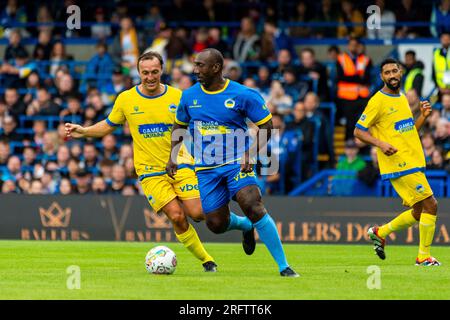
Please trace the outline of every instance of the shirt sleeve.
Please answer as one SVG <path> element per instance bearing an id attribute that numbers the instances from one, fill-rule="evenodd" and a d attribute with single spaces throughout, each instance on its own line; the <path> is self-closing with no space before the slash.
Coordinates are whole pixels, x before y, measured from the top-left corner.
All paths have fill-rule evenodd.
<path id="1" fill-rule="evenodd" d="M 183 94 L 180 100 L 180 102 L 177 108 L 176 114 L 175 121 L 177 124 L 185 126 L 189 125 L 190 120 L 190 116 L 187 110 L 187 106 L 185 102 L 184 101 L 184 94 Z"/>
<path id="2" fill-rule="evenodd" d="M 370 99 L 369 102 L 363 112 L 361 116 L 357 122 L 356 127 L 364 131 L 368 131 L 368 129 L 372 126 L 377 123 L 380 107 L 379 109 L 379 104 L 376 99 Z"/>
<path id="3" fill-rule="evenodd" d="M 123 104 L 124 104 L 123 100 L 123 95 L 119 94 L 114 104 L 113 108 L 111 112 L 106 119 L 106 121 L 109 125 L 113 127 L 117 127 L 123 125 L 126 119 L 124 114 L 123 111 Z"/>
<path id="4" fill-rule="evenodd" d="M 258 126 L 264 124 L 272 118 L 272 115 L 268 109 L 263 98 L 256 92 L 252 91 L 249 91 L 249 94 L 246 95 L 245 108 L 245 113 L 248 118 Z"/>

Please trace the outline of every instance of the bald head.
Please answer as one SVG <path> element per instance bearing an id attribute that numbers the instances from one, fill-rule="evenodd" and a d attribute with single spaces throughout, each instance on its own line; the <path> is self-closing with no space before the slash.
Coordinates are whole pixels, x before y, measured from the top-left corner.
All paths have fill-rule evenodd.
<path id="1" fill-rule="evenodd" d="M 199 56 L 202 55 L 206 62 L 211 65 L 218 64 L 220 65 L 220 69 L 222 69 L 223 68 L 224 60 L 223 56 L 219 50 L 212 48 L 206 48 L 199 53 Z"/>

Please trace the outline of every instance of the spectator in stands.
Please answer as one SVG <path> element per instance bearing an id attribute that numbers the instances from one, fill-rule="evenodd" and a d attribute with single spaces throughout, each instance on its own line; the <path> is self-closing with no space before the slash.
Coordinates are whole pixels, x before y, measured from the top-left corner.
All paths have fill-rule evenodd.
<path id="1" fill-rule="evenodd" d="M 64 107 L 69 97 L 78 97 L 79 95 L 77 91 L 75 90 L 77 89 L 73 78 L 69 73 L 64 73 L 60 76 L 59 80 L 55 81 L 56 89 L 56 93 L 54 96 L 53 101 L 57 104 Z"/>
<path id="2" fill-rule="evenodd" d="M 441 170 L 445 169 L 445 163 L 443 151 L 441 148 L 437 148 L 432 152 L 431 157 L 431 159 L 429 163 L 427 163 L 426 169 L 429 170 Z"/>
<path id="3" fill-rule="evenodd" d="M 328 81 L 327 70 L 325 66 L 316 60 L 315 53 L 313 49 L 309 48 L 305 48 L 301 50 L 300 58 L 301 60 L 301 65 L 299 69 L 299 74 L 302 76 L 307 76 L 313 80 L 309 82 L 309 91 L 314 91 L 313 81 L 317 81 L 317 93 L 322 101 L 329 101 L 329 91 L 327 83 Z"/>
<path id="4" fill-rule="evenodd" d="M 68 165 L 71 155 L 70 156 L 70 151 L 67 145 L 60 145 L 58 149 L 56 155 L 56 163 L 60 171 L 68 171 Z"/>
<path id="5" fill-rule="evenodd" d="M 103 137 L 101 141 L 103 148 L 103 152 L 101 153 L 101 157 L 105 159 L 109 159 L 115 161 L 117 161 L 119 156 L 119 150 L 117 147 L 117 141 L 114 135 L 112 134 L 108 134 Z"/>
<path id="6" fill-rule="evenodd" d="M 184 0 L 174 0 L 172 5 L 168 7 L 166 12 L 164 12 L 164 15 L 167 19 L 167 21 L 173 21 L 182 22 L 189 21 L 196 15 L 193 13 L 193 9 L 191 4 Z"/>
<path id="7" fill-rule="evenodd" d="M 293 64 L 291 53 L 286 49 L 281 49 L 279 53 L 277 59 L 277 65 L 276 69 L 272 71 L 272 80 L 279 80 L 282 78 L 283 72 L 285 69 L 290 68 L 295 68 Z"/>
<path id="8" fill-rule="evenodd" d="M 46 132 L 46 127 L 47 125 L 45 120 L 35 120 L 32 127 L 34 135 L 33 136 L 32 142 L 38 145 L 42 145 L 43 141 L 43 137 L 45 132 Z"/>
<path id="9" fill-rule="evenodd" d="M 28 52 L 24 51 L 19 51 L 15 56 L 12 64 L 7 63 L 3 63 L 0 68 L 0 74 L 3 78 L 3 85 L 6 87 L 13 87 L 21 88 L 25 87 L 26 80 L 32 71 L 36 69 L 36 64 L 29 60 Z"/>
<path id="10" fill-rule="evenodd" d="M 267 101 L 267 105 L 269 105 L 278 113 L 282 115 L 286 115 L 292 112 L 293 105 L 293 101 L 292 97 L 286 94 L 282 86 L 280 81 L 274 80 L 271 85 L 271 89 Z"/>
<path id="11" fill-rule="evenodd" d="M 141 24 L 143 24 L 143 28 L 145 36 L 146 39 L 151 38 L 153 38 L 157 33 L 161 26 L 165 24 L 164 20 L 165 20 L 158 5 L 154 4 L 150 6 L 149 6 L 147 12 L 144 17 L 140 20 Z"/>
<path id="12" fill-rule="evenodd" d="M 8 141 L 1 139 L 0 140 L 0 166 L 5 166 L 11 154 L 11 151 L 10 146 Z"/>
<path id="13" fill-rule="evenodd" d="M 423 62 L 416 59 L 416 54 L 414 50 L 409 50 L 405 53 L 404 66 L 405 68 L 404 73 L 404 77 L 402 82 L 403 86 L 403 91 L 407 92 L 411 89 L 415 89 L 418 95 L 422 97 L 422 91 L 424 78 L 423 73 L 424 66 Z"/>
<path id="14" fill-rule="evenodd" d="M 116 24 L 120 24 L 121 19 L 129 16 L 129 5 L 126 1 L 122 0 L 119 0 L 116 5 L 115 8 L 115 9 L 111 16 L 111 22 Z"/>
<path id="15" fill-rule="evenodd" d="M 221 37 L 221 32 L 219 28 L 215 27 L 208 29 L 208 47 L 216 49 L 221 52 L 226 59 L 231 57 L 231 55 L 230 50 L 228 45 Z"/>
<path id="16" fill-rule="evenodd" d="M 447 147 L 448 149 L 448 145 L 450 142 L 450 123 L 447 119 L 443 118 L 441 118 L 437 121 L 435 131 L 433 132 L 433 136 L 435 144 L 443 148 Z"/>
<path id="17" fill-rule="evenodd" d="M 35 98 L 28 106 L 26 112 L 28 116 L 40 115 L 41 116 L 56 116 L 60 113 L 60 108 L 57 104 L 52 101 L 51 96 L 46 87 L 42 87 L 37 90 L 36 100 Z"/>
<path id="18" fill-rule="evenodd" d="M 60 113 L 60 117 L 78 117 L 82 118 L 83 116 L 83 112 L 81 108 L 81 104 L 78 98 L 74 96 L 71 96 L 67 97 L 67 108 L 63 109 Z"/>
<path id="19" fill-rule="evenodd" d="M 112 31 L 110 25 L 107 24 L 107 21 L 105 17 L 105 13 L 103 8 L 102 7 L 98 7 L 97 9 L 96 7 L 94 18 L 95 22 L 91 27 L 91 37 L 101 40 L 105 40 L 112 35 Z"/>
<path id="20" fill-rule="evenodd" d="M 380 17 L 381 28 L 368 28 L 367 33 L 367 37 L 370 39 L 378 39 L 389 40 L 393 38 L 395 34 L 395 28 L 396 16 L 392 11 L 385 9 L 385 0 L 376 0 L 375 5 L 379 6 L 381 16 Z"/>
<path id="21" fill-rule="evenodd" d="M 180 80 L 178 88 L 183 91 L 189 88 L 193 85 L 193 82 L 191 77 L 187 75 L 183 75 Z"/>
<path id="22" fill-rule="evenodd" d="M 297 81 L 296 71 L 292 68 L 288 68 L 283 71 L 282 85 L 285 92 L 288 95 L 292 98 L 292 101 L 303 100 L 308 91 L 308 83 L 304 81 Z"/>
<path id="23" fill-rule="evenodd" d="M 114 61 L 116 65 L 120 65 L 125 75 L 128 75 L 134 79 L 138 76 L 136 65 L 140 50 L 140 43 L 143 43 L 141 36 L 137 31 L 130 17 L 123 17 L 120 21 L 120 29 L 117 35 L 114 39 L 111 50 L 111 54 Z"/>
<path id="24" fill-rule="evenodd" d="M 37 155 L 35 147 L 27 146 L 24 148 L 23 155 L 23 161 L 22 165 L 25 167 L 33 167 L 37 162 Z"/>
<path id="25" fill-rule="evenodd" d="M 68 137 L 63 133 L 65 133 L 64 124 L 63 122 L 60 122 L 57 127 L 56 129 L 58 140 L 58 144 L 61 145 L 62 145 L 69 141 Z"/>
<path id="26" fill-rule="evenodd" d="M 13 64 L 14 63 L 14 59 L 16 58 L 18 54 L 24 55 L 24 53 L 28 54 L 28 53 L 24 45 L 21 43 L 22 39 L 21 34 L 19 29 L 12 29 L 10 32 L 8 45 L 5 50 L 3 60 L 9 64 Z"/>
<path id="27" fill-rule="evenodd" d="M 115 164 L 112 169 L 112 180 L 111 184 L 109 188 L 109 193 L 117 194 L 121 194 L 122 191 L 126 184 L 125 185 L 126 178 L 126 174 L 125 170 L 123 166 L 119 164 Z"/>
<path id="28" fill-rule="evenodd" d="M 329 168 L 334 167 L 334 151 L 332 130 L 330 122 L 321 110 L 319 110 L 320 100 L 318 96 L 313 92 L 308 92 L 304 99 L 304 105 L 306 113 L 307 118 L 314 123 L 315 129 L 317 126 L 318 134 L 319 136 L 315 138 L 315 141 L 318 145 L 318 150 L 319 154 L 323 154 L 328 155 L 328 160 L 325 161 L 324 167 Z M 314 161 L 318 161 L 315 158 Z"/>
<path id="29" fill-rule="evenodd" d="M 6 168 L 7 170 L 3 172 L 3 174 L 1 178 L 1 180 L 5 181 L 6 180 L 11 180 L 15 182 L 22 177 L 21 166 L 21 161 L 19 157 L 15 155 L 13 155 L 8 158 Z"/>
<path id="30" fill-rule="evenodd" d="M 254 61 L 259 59 L 261 46 L 260 39 L 259 35 L 256 33 L 256 29 L 253 20 L 249 17 L 244 17 L 241 21 L 241 28 L 239 32 L 233 45 L 233 59 L 240 63 L 248 61 Z"/>
<path id="31" fill-rule="evenodd" d="M 433 138 L 433 134 L 431 132 L 427 132 L 422 135 L 421 140 L 424 151 L 426 161 L 427 165 L 431 163 L 431 160 L 432 154 L 436 149 L 435 143 Z"/>
<path id="32" fill-rule="evenodd" d="M 203 0 L 201 5 L 197 10 L 196 8 L 195 20 L 199 21 L 210 22 L 225 21 L 224 15 L 227 9 L 219 7 L 215 0 Z"/>
<path id="33" fill-rule="evenodd" d="M 442 109 L 441 110 L 440 116 L 450 121 L 450 94 L 443 94 L 441 100 Z"/>
<path id="34" fill-rule="evenodd" d="M 354 140 L 355 139 L 351 139 L 346 141 L 345 146 L 345 151 L 344 149 L 345 156 L 339 160 L 336 169 L 341 170 L 358 171 L 358 172 L 366 167 L 366 163 L 358 154 L 359 150 Z"/>
<path id="35" fill-rule="evenodd" d="M 100 89 L 100 91 L 102 95 L 102 100 L 105 105 L 109 105 L 113 104 L 117 95 L 124 90 L 125 90 L 125 80 L 122 72 L 122 68 L 120 67 L 116 67 L 113 71 L 112 80 L 112 82 L 108 83 Z"/>
<path id="36" fill-rule="evenodd" d="M 376 147 L 371 147 L 370 150 L 370 155 L 371 161 L 368 163 L 366 165 L 363 169 L 358 172 L 358 179 L 365 183 L 366 185 L 370 187 L 374 187 L 379 179 L 379 166 Z"/>
<path id="37" fill-rule="evenodd" d="M 194 42 L 192 48 L 193 54 L 199 53 L 200 52 L 208 47 L 208 32 L 206 28 L 202 27 L 203 28 L 200 28 L 194 32 Z"/>
<path id="38" fill-rule="evenodd" d="M 26 10 L 23 6 L 19 6 L 18 0 L 8 0 L 6 5 L 0 13 L 0 37 L 4 37 L 6 35 L 6 31 L 5 27 L 19 23 L 26 23 L 28 19 L 27 18 Z M 19 31 L 24 34 L 28 32 L 23 28 Z"/>
<path id="39" fill-rule="evenodd" d="M 40 180 L 42 184 L 43 194 L 55 194 L 58 186 L 58 184 L 54 177 L 52 172 L 46 170 Z"/>
<path id="40" fill-rule="evenodd" d="M 62 41 L 57 41 L 53 43 L 52 49 L 50 57 L 50 67 L 49 71 L 50 75 L 55 76 L 56 72 L 60 66 L 65 66 L 70 69 L 70 61 L 72 61 L 74 57 L 66 53 L 66 49 L 65 46 Z"/>
<path id="41" fill-rule="evenodd" d="M 320 9 L 315 16 L 312 22 L 319 22 L 323 23 L 324 22 L 333 23 L 338 21 L 338 10 L 334 6 L 332 0 L 322 0 Z M 336 28 L 326 27 L 317 27 L 312 29 L 312 33 L 315 37 L 320 38 L 335 38 L 337 32 Z"/>
<path id="42" fill-rule="evenodd" d="M 0 130 L 2 127 L 2 122 L 4 117 L 9 116 L 9 114 L 7 110 L 7 106 L 2 96 L 0 96 Z"/>
<path id="43" fill-rule="evenodd" d="M 91 176 L 86 170 L 82 169 L 81 169 L 77 171 L 76 176 L 76 184 L 74 189 L 74 193 L 83 195 L 92 193 L 91 184 Z"/>
<path id="44" fill-rule="evenodd" d="M 18 133 L 16 130 L 17 124 L 15 119 L 11 116 L 7 116 L 3 118 L 2 122 L 2 126 L 3 130 L 0 134 L 0 139 L 4 139 L 10 141 L 15 141 L 20 142 L 24 139 L 23 135 Z"/>
<path id="45" fill-rule="evenodd" d="M 432 36 L 436 38 L 444 33 L 450 33 L 450 0 L 441 0 L 440 5 L 438 6 L 433 5 L 430 21 L 430 29 Z"/>
<path id="46" fill-rule="evenodd" d="M 107 193 L 107 187 L 108 187 L 105 181 L 102 176 L 96 176 L 93 178 L 92 185 L 92 190 L 94 194 L 103 194 Z"/>
<path id="47" fill-rule="evenodd" d="M 43 136 L 42 144 L 42 148 L 43 158 L 45 160 L 55 159 L 56 158 L 56 154 L 59 146 L 58 143 L 58 137 L 56 131 L 46 131 Z"/>
<path id="48" fill-rule="evenodd" d="M 50 11 L 48 7 L 44 4 L 45 5 L 40 5 L 38 9 L 36 18 L 36 22 L 43 25 L 39 25 L 36 29 L 37 33 L 39 33 L 43 31 L 47 32 L 52 33 L 54 27 L 51 25 L 54 21 L 54 20 Z"/>
<path id="49" fill-rule="evenodd" d="M 7 107 L 7 112 L 18 120 L 20 115 L 24 115 L 26 111 L 26 106 L 23 102 L 19 94 L 17 89 L 12 87 L 10 88 L 6 88 L 4 95 L 4 99 Z"/>
<path id="50" fill-rule="evenodd" d="M 64 195 L 68 195 L 73 193 L 72 186 L 70 180 L 66 178 L 62 178 L 60 181 L 58 188 L 59 194 Z"/>
<path id="51" fill-rule="evenodd" d="M 276 57 L 281 49 L 285 49 L 289 50 L 292 56 L 295 56 L 295 49 L 292 42 L 291 38 L 286 35 L 283 30 L 279 29 L 274 21 L 268 21 L 264 22 L 264 30 L 261 41 L 261 51 L 260 60 L 269 62 L 276 61 Z"/>
<path id="52" fill-rule="evenodd" d="M 95 146 L 92 142 L 86 142 L 83 146 L 83 156 L 82 167 L 86 169 L 87 171 L 91 172 L 97 169 L 97 166 L 99 161 L 98 156 L 98 152 Z"/>
<path id="53" fill-rule="evenodd" d="M 30 180 L 23 177 L 16 182 L 16 185 L 18 193 L 23 194 L 30 194 L 31 182 Z M 0 183 L 1 185 L 1 180 Z"/>
<path id="54" fill-rule="evenodd" d="M 223 71 L 223 73 L 224 77 L 237 82 L 241 82 L 242 69 L 240 65 L 237 61 L 231 60 L 226 60 L 224 64 Z"/>
<path id="55" fill-rule="evenodd" d="M 308 22 L 311 18 L 312 17 L 310 12 L 309 11 L 306 1 L 299 1 L 296 6 L 295 10 L 295 15 L 291 18 L 291 22 L 299 23 L 303 23 Z M 307 38 L 310 36 L 311 30 L 310 28 L 302 26 L 300 26 L 290 27 L 289 34 L 293 37 Z"/>
<path id="56" fill-rule="evenodd" d="M 293 112 L 293 121 L 287 125 L 287 130 L 300 130 L 303 136 L 302 143 L 302 152 L 301 163 L 302 175 L 301 173 L 302 180 L 306 180 L 310 178 L 313 173 L 310 164 L 314 161 L 313 157 L 314 131 L 314 123 L 308 120 L 306 116 L 306 112 L 304 104 L 302 101 L 296 101 Z"/>
<path id="57" fill-rule="evenodd" d="M 448 60 L 450 59 L 449 55 L 450 37 L 450 32 L 445 32 L 440 35 L 440 42 L 442 47 L 434 49 L 433 58 L 433 63 L 432 76 L 435 83 L 439 90 L 439 97 L 446 93 L 450 93 L 450 75 L 448 71 Z"/>
<path id="58" fill-rule="evenodd" d="M 111 79 L 114 68 L 114 63 L 112 58 L 108 52 L 106 43 L 102 42 L 98 42 L 96 46 L 96 53 L 88 62 L 86 66 L 86 70 L 84 76 L 85 83 L 87 86 L 102 87 L 111 82 Z"/>
<path id="59" fill-rule="evenodd" d="M 77 173 L 81 168 L 80 164 L 80 160 L 77 158 L 72 156 L 69 160 L 68 163 L 68 167 L 67 165 L 68 170 L 67 174 L 63 174 L 72 180 L 77 178 Z"/>
<path id="60" fill-rule="evenodd" d="M 396 18 L 397 22 L 401 23 L 417 21 L 424 21 L 426 20 L 423 15 L 423 11 L 420 6 L 412 0 L 402 0 L 400 5 L 397 9 L 395 13 Z M 429 35 L 427 29 L 422 27 L 406 26 L 399 26 L 396 31 L 396 38 L 415 38 Z"/>
<path id="61" fill-rule="evenodd" d="M 259 89 L 263 95 L 263 96 L 267 96 L 269 94 L 271 83 L 270 75 L 270 71 L 268 67 L 264 65 L 263 65 L 258 68 L 258 70 L 256 80 L 256 84 Z"/>
<path id="62" fill-rule="evenodd" d="M 119 162 L 122 166 L 123 165 L 126 158 L 134 157 L 133 156 L 133 149 L 131 145 L 132 144 L 125 143 L 121 145 L 119 153 Z"/>
<path id="63" fill-rule="evenodd" d="M 31 103 L 34 97 L 35 98 L 37 94 L 37 90 L 42 87 L 41 80 L 39 74 L 36 70 L 35 70 L 30 73 L 26 80 L 26 89 L 29 91 L 25 95 L 23 99 L 24 103 L 27 104 Z"/>
<path id="64" fill-rule="evenodd" d="M 420 102 L 420 98 L 417 92 L 414 88 L 412 88 L 407 91 L 406 91 L 405 95 L 407 99 L 414 119 L 417 119 L 418 115 L 419 117 L 421 113 L 420 109 L 421 105 Z"/>
<path id="65" fill-rule="evenodd" d="M 180 67 L 184 72 L 191 73 L 191 62 L 188 60 L 192 52 L 192 48 L 188 40 L 188 36 L 187 32 L 185 28 L 178 28 L 170 33 L 167 43 L 164 48 L 164 54 L 166 57 L 165 69 L 165 73 L 170 73 L 173 67 Z"/>
<path id="66" fill-rule="evenodd" d="M 342 0 L 341 3 L 341 13 L 339 17 L 339 22 L 340 24 L 337 29 L 337 34 L 338 38 L 351 37 L 363 37 L 365 34 L 365 24 L 364 26 L 365 21 L 363 16 L 359 10 L 354 8 L 354 6 L 351 0 Z M 348 26 L 344 24 L 352 23 L 356 25 Z"/>
<path id="67" fill-rule="evenodd" d="M 112 170 L 114 163 L 111 159 L 105 158 L 101 160 L 99 164 L 100 172 L 101 175 L 104 179 L 107 184 L 110 184 L 112 180 Z"/>
<path id="68" fill-rule="evenodd" d="M 338 119 L 342 117 L 345 119 L 346 133 L 346 140 L 353 138 L 353 133 L 355 125 L 357 121 L 368 101 L 369 96 L 370 76 L 372 65 L 371 59 L 367 55 L 358 53 L 358 49 L 360 41 L 356 38 L 351 38 L 348 43 L 348 51 L 340 54 L 336 65 L 337 71 L 337 107 Z"/>

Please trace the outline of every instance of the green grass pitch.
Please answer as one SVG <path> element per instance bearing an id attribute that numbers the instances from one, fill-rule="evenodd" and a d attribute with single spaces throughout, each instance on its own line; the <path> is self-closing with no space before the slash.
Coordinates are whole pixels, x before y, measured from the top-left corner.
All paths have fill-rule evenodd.
<path id="1" fill-rule="evenodd" d="M 374 255 L 371 245 L 303 245 L 285 244 L 285 250 L 291 266 L 302 275 L 298 278 L 283 278 L 278 275 L 277 267 L 263 244 L 259 243 L 253 256 L 245 256 L 240 244 L 206 243 L 206 247 L 220 265 L 216 274 L 204 273 L 201 264 L 179 243 L 165 243 L 177 253 L 178 265 L 174 275 L 149 275 L 144 266 L 144 258 L 148 250 L 158 244 L 152 243 L 101 242 L 62 242 L 0 241 L 0 299 L 153 299 L 164 300 L 253 299 L 257 300 L 268 299 L 278 300 L 299 299 L 450 299 L 450 247 L 434 246 L 431 253 L 442 262 L 442 267 L 415 267 L 414 262 L 417 251 L 417 246 L 387 246 L 387 259 L 383 261 Z M 80 267 L 81 288 L 73 290 L 67 289 L 68 269 L 72 264 Z M 369 289 L 367 285 L 368 279 L 372 274 L 368 274 L 368 267 L 374 265 L 380 268 L 381 289 Z"/>

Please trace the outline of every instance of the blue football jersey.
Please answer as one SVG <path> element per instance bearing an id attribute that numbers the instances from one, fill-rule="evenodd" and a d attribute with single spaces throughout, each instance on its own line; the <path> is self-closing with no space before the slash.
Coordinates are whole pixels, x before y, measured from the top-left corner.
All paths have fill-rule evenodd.
<path id="1" fill-rule="evenodd" d="M 235 163 L 239 161 L 245 151 L 249 148 L 250 140 L 246 121 L 249 119 L 257 125 L 261 125 L 270 120 L 272 116 L 260 94 L 256 91 L 231 80 L 227 79 L 223 89 L 216 91 L 208 91 L 198 83 L 183 92 L 177 111 L 175 121 L 179 124 L 188 126 L 194 141 L 194 147 L 193 154 L 197 170 L 215 167 L 230 163 Z"/>

